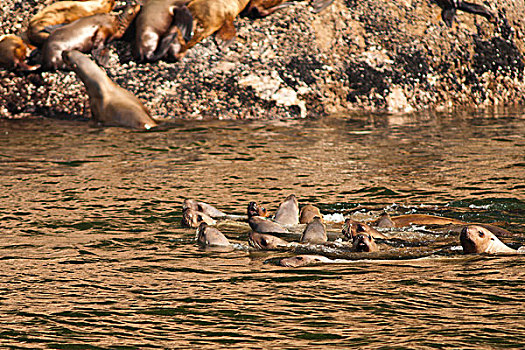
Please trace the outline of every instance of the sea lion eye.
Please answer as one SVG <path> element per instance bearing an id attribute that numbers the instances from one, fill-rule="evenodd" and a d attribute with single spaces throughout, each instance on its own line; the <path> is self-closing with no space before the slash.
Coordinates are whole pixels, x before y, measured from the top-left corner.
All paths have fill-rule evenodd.
<path id="1" fill-rule="evenodd" d="M 372 240 L 372 238 L 370 234 L 368 236 L 369 241 L 370 240 Z"/>
<path id="2" fill-rule="evenodd" d="M 357 232 L 365 232 L 365 230 L 363 226 L 361 225 L 357 225 Z"/>
<path id="3" fill-rule="evenodd" d="M 480 231 L 478 231 L 479 237 L 482 238 L 485 236 L 484 232 Z"/>
<path id="4" fill-rule="evenodd" d="M 305 257 L 297 257 L 298 260 L 302 261 L 304 258 Z"/>

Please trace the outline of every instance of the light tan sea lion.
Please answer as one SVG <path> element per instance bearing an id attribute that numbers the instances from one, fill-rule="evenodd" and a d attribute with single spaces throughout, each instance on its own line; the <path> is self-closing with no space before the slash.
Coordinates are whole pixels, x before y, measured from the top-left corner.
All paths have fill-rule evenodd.
<path id="1" fill-rule="evenodd" d="M 115 13 L 107 14 L 98 14 L 81 18 L 71 23 L 65 25 L 52 32 L 44 44 L 42 49 L 44 68 L 49 70 L 64 69 L 65 65 L 62 59 L 62 52 L 72 50 L 78 50 L 82 52 L 88 52 L 92 51 L 99 55 L 107 43 L 122 37 L 128 27 L 140 10 L 140 5 L 130 5 L 125 8 L 123 12 L 119 15 Z"/>
<path id="2" fill-rule="evenodd" d="M 248 222 L 252 230 L 256 232 L 263 233 L 273 234 L 280 233 L 284 234 L 289 232 L 288 230 L 278 223 L 268 219 L 258 216 L 253 216 L 249 218 Z"/>
<path id="3" fill-rule="evenodd" d="M 324 222 L 322 215 L 320 211 L 316 206 L 309 204 L 307 204 L 301 208 L 300 213 L 299 223 L 302 224 L 307 224 L 311 222 L 312 222 L 314 217 L 317 216 L 321 218 L 321 222 Z"/>
<path id="4" fill-rule="evenodd" d="M 354 237 L 352 247 L 353 251 L 358 252 L 377 252 L 378 248 L 376 244 L 372 235 L 366 234 L 358 234 L 358 235 Z"/>
<path id="5" fill-rule="evenodd" d="M 175 59 L 180 60 L 187 52 L 187 51 L 205 38 L 215 33 L 217 38 L 223 41 L 223 47 L 228 45 L 232 42 L 236 35 L 236 30 L 234 24 L 234 20 L 247 5 L 250 0 L 190 0 L 188 7 L 192 15 L 194 23 L 194 35 L 188 42 L 182 43 L 180 51 L 174 55 Z"/>
<path id="6" fill-rule="evenodd" d="M 357 235 L 362 234 L 371 235 L 373 238 L 386 239 L 387 237 L 370 226 L 364 223 L 359 222 L 349 218 L 347 218 L 344 223 L 342 232 L 344 237 L 351 242 Z"/>
<path id="7" fill-rule="evenodd" d="M 25 70 L 35 70 L 40 66 L 31 66 L 26 63 L 26 60 L 30 51 L 34 49 L 32 45 L 25 43 L 22 38 L 12 34 L 10 35 L 0 36 L 0 67 L 10 70 L 20 69 Z"/>
<path id="8" fill-rule="evenodd" d="M 213 218 L 222 218 L 227 216 L 227 214 L 223 212 L 211 205 L 203 202 L 197 201 L 190 199 L 185 199 L 183 205 L 183 210 L 187 208 L 190 208 L 196 211 L 201 212 Z"/>
<path id="9" fill-rule="evenodd" d="M 249 244 L 254 248 L 262 250 L 272 250 L 281 249 L 285 248 L 289 246 L 288 242 L 278 237 L 267 234 L 264 234 L 253 231 L 249 233 L 248 240 Z"/>
<path id="10" fill-rule="evenodd" d="M 321 244 L 327 242 L 327 235 L 325 225 L 321 221 L 320 217 L 316 216 L 311 223 L 308 224 L 303 233 L 301 237 L 300 241 L 304 243 Z"/>
<path id="11" fill-rule="evenodd" d="M 470 225 L 464 227 L 460 235 L 460 241 L 465 254 L 471 254 L 475 253 L 479 254 L 483 253 L 488 254 L 513 253 L 518 253 L 518 251 L 507 246 L 502 242 L 491 232 L 486 228 L 476 225 Z"/>
<path id="12" fill-rule="evenodd" d="M 56 2 L 46 7 L 35 15 L 29 22 L 27 34 L 28 39 L 34 44 L 38 46 L 42 45 L 48 37 L 50 33 L 45 28 L 63 24 L 70 23 L 80 18 L 102 13 L 107 13 L 111 11 L 114 5 L 115 0 L 89 0 L 85 1 L 62 1 Z"/>
<path id="13" fill-rule="evenodd" d="M 201 222 L 198 228 L 197 233 L 197 239 L 198 243 L 204 246 L 230 246 L 230 242 L 228 240 L 221 231 L 214 227 L 209 226 L 206 222 Z"/>
<path id="14" fill-rule="evenodd" d="M 281 203 L 275 215 L 274 220 L 279 223 L 283 225 L 295 225 L 299 224 L 299 208 L 297 199 L 295 195 L 291 194 Z"/>
<path id="15" fill-rule="evenodd" d="M 172 59 L 180 50 L 182 45 L 191 39 L 193 30 L 193 17 L 187 6 L 190 0 L 147 0 L 136 20 L 136 26 L 134 48 L 134 58 L 140 62 L 145 61 L 154 61 L 163 58 L 168 54 Z"/>
<path id="16" fill-rule="evenodd" d="M 468 223 L 455 219 L 431 215 L 421 214 L 412 214 L 390 217 L 387 213 L 383 213 L 379 219 L 375 222 L 377 227 L 386 228 L 399 228 L 408 226 L 413 225 L 463 225 Z"/>
<path id="17" fill-rule="evenodd" d="M 123 126 L 136 129 L 149 129 L 158 125 L 152 118 L 149 112 L 138 98 L 128 91 L 120 87 L 112 81 L 100 67 L 86 56 L 77 50 L 63 52 L 63 57 L 64 63 L 75 72 L 85 85 L 90 101 L 91 112 L 94 120 L 105 125 L 119 126 Z"/>
<path id="18" fill-rule="evenodd" d="M 259 205 L 255 202 L 251 202 L 248 204 L 247 213 L 249 219 L 253 216 L 268 217 L 269 214 L 265 208 Z"/>
<path id="19" fill-rule="evenodd" d="M 299 267 L 303 266 L 320 264 L 325 263 L 332 263 L 335 261 L 324 256 L 318 255 L 298 255 L 292 257 L 286 258 L 282 258 L 279 262 L 280 265 L 286 267 Z"/>
<path id="20" fill-rule="evenodd" d="M 213 225 L 217 222 L 207 215 L 201 212 L 196 211 L 190 208 L 187 208 L 183 210 L 182 220 L 182 224 L 186 226 L 194 228 L 198 228 L 203 222 L 209 225 Z"/>

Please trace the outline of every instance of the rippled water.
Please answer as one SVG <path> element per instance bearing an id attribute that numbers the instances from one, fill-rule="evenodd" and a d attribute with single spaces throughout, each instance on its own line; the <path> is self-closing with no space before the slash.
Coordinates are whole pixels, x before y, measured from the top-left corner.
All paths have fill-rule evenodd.
<path id="1" fill-rule="evenodd" d="M 525 243 L 525 116 L 520 111 L 488 114 L 420 115 L 408 117 L 376 116 L 351 116 L 295 121 L 179 121 L 152 132 L 134 132 L 117 128 L 97 129 L 80 122 L 41 120 L 0 121 L 0 173 L 2 184 L 0 199 L 0 348 L 104 349 L 200 348 L 386 348 L 523 348 L 525 343 L 525 256 L 461 256 L 456 237 L 408 232 L 436 251 L 419 260 L 397 255 L 378 260 L 361 259 L 354 262 L 292 269 L 275 266 L 272 259 L 289 253 L 247 251 L 243 249 L 225 253 L 203 251 L 194 244 L 194 231 L 180 226 L 182 199 L 201 199 L 233 214 L 244 214 L 248 201 L 257 200 L 272 211 L 287 194 L 295 193 L 301 203 L 316 203 L 324 213 L 345 213 L 371 219 L 384 209 L 394 213 L 431 213 L 477 222 L 498 222 L 512 233 L 502 240 L 515 248 Z M 230 240 L 246 245 L 246 224 L 222 226 Z"/>

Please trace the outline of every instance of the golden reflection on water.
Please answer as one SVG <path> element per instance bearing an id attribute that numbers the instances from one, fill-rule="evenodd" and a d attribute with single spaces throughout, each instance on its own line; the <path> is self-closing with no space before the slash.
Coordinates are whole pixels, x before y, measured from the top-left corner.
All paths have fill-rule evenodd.
<path id="1" fill-rule="evenodd" d="M 3 186 L 0 201 L 2 235 L 0 239 L 0 346 L 8 348 L 215 348 L 222 346 L 237 348 L 397 348 L 520 348 L 525 342 L 523 257 L 464 257 L 452 249 L 459 244 L 454 236 L 413 235 L 430 241 L 429 248 L 448 252 L 421 259 L 380 260 L 290 269 L 266 262 L 287 253 L 253 252 L 243 249 L 225 253 L 203 251 L 194 245 L 194 231 L 180 227 L 180 211 L 183 198 L 199 198 L 231 213 L 244 214 L 248 201 L 257 200 L 273 211 L 287 194 L 295 193 L 301 203 L 317 204 L 326 212 L 344 212 L 360 206 L 374 214 L 385 208 L 440 214 L 472 221 L 502 221 L 514 235 L 501 239 L 516 246 L 524 243 L 525 205 L 525 126 L 523 114 L 468 115 L 360 116 L 287 121 L 180 121 L 153 132 L 90 128 L 85 123 L 47 120 L 0 121 L 0 175 Z M 224 230 L 233 242 L 246 246 L 246 229 L 228 225 Z"/>

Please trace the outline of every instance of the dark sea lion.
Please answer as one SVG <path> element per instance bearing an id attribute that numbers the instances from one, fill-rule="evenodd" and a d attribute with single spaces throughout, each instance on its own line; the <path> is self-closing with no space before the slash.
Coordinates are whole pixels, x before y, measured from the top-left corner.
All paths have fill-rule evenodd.
<path id="1" fill-rule="evenodd" d="M 490 23 L 496 23 L 496 18 L 492 12 L 485 6 L 460 0 L 434 0 L 442 9 L 441 17 L 444 22 L 448 27 L 452 27 L 456 12 L 458 10 L 476 15 L 479 15 L 486 18 Z"/>
<path id="2" fill-rule="evenodd" d="M 518 253 L 518 251 L 507 246 L 502 242 L 491 232 L 486 228 L 476 225 L 470 225 L 464 227 L 460 235 L 460 241 L 465 254 L 471 254 L 475 253 L 479 254 L 483 253 L 487 254 L 510 253 Z"/>
<path id="3" fill-rule="evenodd" d="M 106 125 L 123 126 L 138 129 L 149 129 L 157 125 L 148 111 L 138 98 L 128 91 L 120 87 L 112 81 L 100 67 L 86 56 L 77 50 L 63 52 L 63 57 L 64 63 L 75 72 L 85 85 L 90 101 L 90 106 L 93 118 L 96 121 Z"/>
<path id="4" fill-rule="evenodd" d="M 6 35 L 0 37 L 0 67 L 10 70 L 20 69 L 25 70 L 34 70 L 38 68 L 38 66 L 31 66 L 26 63 L 29 51 L 33 50 L 35 48 L 33 46 L 24 42 L 23 39 L 15 35 Z"/>
<path id="5" fill-rule="evenodd" d="M 299 224 L 299 211 L 298 202 L 295 195 L 291 194 L 281 203 L 278 209 L 275 214 L 274 220 L 279 223 L 283 225 L 295 225 Z"/>
<path id="6" fill-rule="evenodd" d="M 88 0 L 86 1 L 59 1 L 48 6 L 31 18 L 29 22 L 27 34 L 28 39 L 34 44 L 39 46 L 43 44 L 50 34 L 46 27 L 50 27 L 62 24 L 70 23 L 80 18 L 101 13 L 107 13 L 111 11 L 114 5 L 115 0 Z"/>
<path id="7" fill-rule="evenodd" d="M 300 241 L 304 243 L 321 244 L 327 242 L 327 235 L 325 225 L 321 221 L 320 217 L 316 216 L 311 223 L 308 224 L 303 233 L 301 237 Z"/>
<path id="8" fill-rule="evenodd" d="M 253 216 L 249 218 L 248 222 L 252 230 L 256 232 L 273 234 L 278 233 L 289 233 L 288 230 L 278 223 L 268 219 L 258 216 Z"/>
<path id="9" fill-rule="evenodd" d="M 205 222 L 201 222 L 198 227 L 197 234 L 197 239 L 198 243 L 204 246 L 230 246 L 230 242 L 228 240 L 221 231 L 214 227 L 210 226 Z"/>
<path id="10" fill-rule="evenodd" d="M 107 43 L 122 37 L 128 27 L 140 10 L 140 5 L 128 5 L 119 16 L 115 13 L 109 14 L 98 14 L 81 18 L 73 22 L 59 28 L 52 33 L 45 42 L 42 48 L 44 68 L 49 70 L 64 69 L 65 65 L 62 59 L 62 52 L 75 49 L 84 52 L 95 51 L 98 56 Z"/>
<path id="11" fill-rule="evenodd" d="M 280 265 L 286 267 L 298 267 L 326 263 L 331 263 L 335 261 L 324 256 L 318 255 L 297 255 L 297 256 L 286 258 L 282 258 L 279 262 Z"/>
<path id="12" fill-rule="evenodd" d="M 269 214 L 265 208 L 259 205 L 255 202 L 250 202 L 248 205 L 247 212 L 248 218 L 252 217 L 253 216 L 268 217 Z"/>
<path id="13" fill-rule="evenodd" d="M 288 242 L 278 237 L 267 234 L 264 234 L 253 231 L 249 233 L 248 240 L 249 244 L 254 248 L 262 250 L 272 250 L 281 249 L 290 246 Z"/>
<path id="14" fill-rule="evenodd" d="M 351 242 L 357 235 L 362 234 L 370 235 L 374 238 L 378 238 L 383 239 L 387 238 L 387 237 L 373 228 L 367 224 L 359 222 L 349 218 L 347 218 L 344 223 L 342 232 L 344 237 Z"/>
<path id="15" fill-rule="evenodd" d="M 358 235 L 354 237 L 352 247 L 353 251 L 358 252 L 374 252 L 378 251 L 378 248 L 376 244 L 372 235 L 366 234 L 358 234 Z"/>
<path id="16" fill-rule="evenodd" d="M 223 43 L 221 46 L 224 47 L 230 44 L 236 36 L 236 30 L 234 24 L 234 20 L 247 5 L 250 0 L 190 0 L 188 7 L 192 15 L 194 22 L 194 35 L 188 42 L 182 43 L 180 51 L 174 55 L 175 59 L 180 60 L 187 52 L 191 48 L 204 39 L 216 32 L 216 38 L 221 39 Z"/>
<path id="17" fill-rule="evenodd" d="M 408 226 L 413 225 L 463 225 L 468 223 L 455 219 L 431 215 L 421 214 L 413 214 L 403 215 L 391 217 L 388 214 L 384 213 L 375 223 L 377 227 L 386 228 L 399 228 Z"/>
<path id="18" fill-rule="evenodd" d="M 190 208 L 187 208 L 183 210 L 182 220 L 182 224 L 188 227 L 197 228 L 199 227 L 201 223 L 205 223 L 209 225 L 213 225 L 216 224 L 216 221 L 207 215 L 201 212 L 196 211 Z"/>
<path id="19" fill-rule="evenodd" d="M 319 209 L 311 204 L 307 204 L 301 208 L 299 216 L 299 223 L 302 224 L 307 224 L 313 221 L 313 218 L 316 216 L 320 217 L 322 222 L 324 221 L 321 213 Z"/>
<path id="20" fill-rule="evenodd" d="M 135 59 L 140 62 L 145 61 L 154 61 L 162 58 L 168 54 L 173 58 L 180 50 L 182 45 L 191 39 L 193 28 L 193 18 L 191 13 L 187 7 L 189 0 L 147 0 L 136 20 L 134 52 Z"/>
<path id="21" fill-rule="evenodd" d="M 197 201 L 190 199 L 185 199 L 183 205 L 183 210 L 187 208 L 190 208 L 196 211 L 201 212 L 213 218 L 222 218 L 227 216 L 227 214 L 223 212 L 211 205 L 206 203 Z"/>

